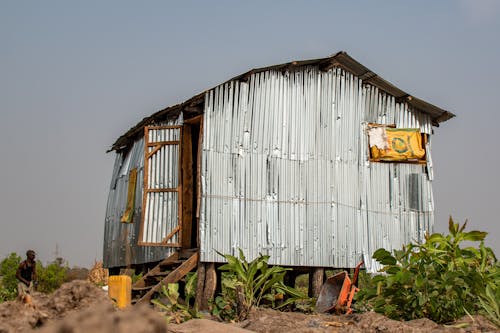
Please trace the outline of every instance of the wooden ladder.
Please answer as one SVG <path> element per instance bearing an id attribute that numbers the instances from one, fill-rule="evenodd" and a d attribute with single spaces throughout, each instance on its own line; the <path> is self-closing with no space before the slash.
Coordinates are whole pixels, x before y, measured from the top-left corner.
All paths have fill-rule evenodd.
<path id="1" fill-rule="evenodd" d="M 132 302 L 135 304 L 149 303 L 153 295 L 161 290 L 162 285 L 166 286 L 170 283 L 176 283 L 186 276 L 192 270 L 197 267 L 199 257 L 199 253 L 197 249 L 189 249 L 191 250 L 177 251 L 157 264 L 154 268 L 150 270 L 132 286 Z"/>

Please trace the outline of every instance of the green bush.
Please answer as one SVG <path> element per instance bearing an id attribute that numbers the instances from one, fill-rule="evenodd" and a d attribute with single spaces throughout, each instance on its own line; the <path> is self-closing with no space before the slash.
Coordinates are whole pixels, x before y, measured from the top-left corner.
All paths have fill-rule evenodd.
<path id="1" fill-rule="evenodd" d="M 3 259 L 0 265 L 0 274 L 1 278 L 0 289 L 0 302 L 11 300 L 16 298 L 17 294 L 17 287 L 18 281 L 16 277 L 16 272 L 19 265 L 21 261 L 21 257 L 15 253 L 11 253 L 10 255 Z"/>
<path id="2" fill-rule="evenodd" d="M 48 264 L 44 267 L 40 261 L 37 261 L 37 280 L 38 282 L 37 291 L 45 293 L 50 293 L 57 289 L 65 282 L 66 278 L 66 274 L 68 270 L 68 267 L 61 258 L 56 260 Z"/>
<path id="3" fill-rule="evenodd" d="M 457 319 L 466 314 L 481 312 L 494 321 L 495 310 L 498 316 L 498 304 L 500 297 L 500 275 L 499 265 L 493 251 L 482 243 L 488 233 L 477 231 L 465 232 L 466 222 L 461 226 L 449 220 L 449 236 L 438 233 L 428 236 L 424 244 L 409 244 L 401 250 L 395 250 L 392 254 L 384 249 L 378 249 L 372 257 L 383 265 L 382 274 L 375 276 L 369 284 L 357 294 L 358 307 L 360 302 L 391 318 L 407 320 L 425 317 L 439 323 L 446 323 Z M 480 242 L 479 247 L 462 247 L 463 241 Z"/>
<path id="4" fill-rule="evenodd" d="M 9 301 L 15 299 L 17 295 L 17 290 L 7 289 L 0 285 L 0 303 L 7 301 Z"/>

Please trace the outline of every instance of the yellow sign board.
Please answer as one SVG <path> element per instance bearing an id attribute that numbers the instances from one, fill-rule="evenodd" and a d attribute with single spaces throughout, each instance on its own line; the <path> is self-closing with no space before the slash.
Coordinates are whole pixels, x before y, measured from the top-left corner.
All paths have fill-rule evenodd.
<path id="1" fill-rule="evenodd" d="M 383 128 L 384 133 L 383 136 L 384 145 L 380 148 L 380 144 L 374 144 L 370 143 L 371 155 L 372 159 L 386 161 L 397 161 L 420 160 L 424 159 L 425 155 L 425 150 L 422 144 L 422 137 L 419 129 L 402 128 Z"/>

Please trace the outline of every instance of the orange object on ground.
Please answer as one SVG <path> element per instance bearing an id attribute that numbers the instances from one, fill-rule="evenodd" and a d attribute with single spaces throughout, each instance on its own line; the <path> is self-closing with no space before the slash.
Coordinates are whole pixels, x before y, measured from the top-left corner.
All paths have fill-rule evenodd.
<path id="1" fill-rule="evenodd" d="M 355 294 L 359 289 L 357 285 L 358 276 L 360 267 L 364 264 L 361 261 L 356 267 L 352 282 L 345 270 L 327 279 L 327 280 L 323 285 L 321 289 L 320 294 L 316 303 L 316 311 L 321 313 L 326 312 L 345 313 L 347 314 L 352 313 L 351 305 Z"/>
<path id="2" fill-rule="evenodd" d="M 115 276 L 110 276 L 108 280 L 108 296 L 114 301 L 118 308 L 122 309 L 130 305 L 131 305 L 131 280 L 130 276 L 126 275 L 119 275 Z"/>

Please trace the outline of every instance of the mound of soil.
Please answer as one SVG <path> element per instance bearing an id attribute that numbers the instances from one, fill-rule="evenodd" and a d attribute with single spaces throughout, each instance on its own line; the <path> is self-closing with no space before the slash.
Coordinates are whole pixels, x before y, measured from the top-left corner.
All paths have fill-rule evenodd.
<path id="1" fill-rule="evenodd" d="M 116 310 L 104 291 L 89 282 L 76 280 L 65 284 L 52 295 L 34 294 L 34 307 L 15 301 L 0 304 L 0 333 L 26 332 L 37 333 L 123 332 L 145 333 L 150 332 L 191 333 L 205 332 L 236 333 L 258 332 L 265 333 L 284 333 L 357 332 L 412 332 L 416 333 L 425 332 L 467 333 L 486 332 L 500 332 L 495 326 L 481 316 L 465 317 L 455 323 L 452 327 L 439 325 L 427 319 L 422 319 L 405 322 L 396 321 L 372 312 L 340 316 L 321 314 L 306 314 L 294 312 L 283 312 L 261 308 L 254 310 L 244 322 L 233 324 L 222 323 L 215 321 L 207 314 L 205 319 L 192 320 L 179 325 L 167 324 L 162 314 L 147 306 L 136 306 L 123 310 Z M 465 328 L 456 324 L 466 324 Z"/>
<path id="2" fill-rule="evenodd" d="M 40 329 L 32 332 L 43 333 L 71 333 L 104 332 L 124 333 L 129 332 L 138 333 L 159 332 L 157 333 L 167 332 L 166 320 L 157 312 L 146 306 L 132 307 L 122 311 L 117 310 L 109 304 L 105 304 L 83 310 L 72 314 L 61 320 L 51 323 Z"/>
<path id="3" fill-rule="evenodd" d="M 428 319 L 421 319 L 404 322 L 392 320 L 380 314 L 372 312 L 339 316 L 326 314 L 313 314 L 309 315 L 295 312 L 281 312 L 269 309 L 258 309 L 250 314 L 249 319 L 240 323 L 240 327 L 256 332 L 265 333 L 292 333 L 347 332 L 351 333 L 364 332 L 374 333 L 389 332 L 408 332 L 412 333 L 443 332 L 452 333 L 499 332 L 495 326 L 481 316 L 474 316 L 473 320 L 466 316 L 453 325 L 445 326 L 439 325 Z M 466 324 L 467 327 L 459 328 L 460 324 Z"/>
<path id="4" fill-rule="evenodd" d="M 11 301 L 0 304 L 0 333 L 28 332 L 47 333 L 120 332 L 144 333 L 149 332 L 167 332 L 166 322 L 163 316 L 149 307 L 132 307 L 123 311 L 116 310 L 106 292 L 87 281 L 81 280 L 76 280 L 64 284 L 51 295 L 47 295 L 35 292 L 33 296 L 33 305 L 27 305 L 17 301 Z"/>
<path id="5" fill-rule="evenodd" d="M 34 328 L 40 327 L 53 320 L 65 317 L 71 313 L 76 312 L 97 304 L 104 304 L 108 306 L 112 309 L 112 304 L 105 292 L 89 282 L 81 280 L 77 280 L 63 284 L 60 288 L 51 295 L 47 295 L 35 292 L 33 295 L 33 304 L 29 306 L 18 301 L 11 301 L 0 304 L 0 333 L 22 332 Z"/>

